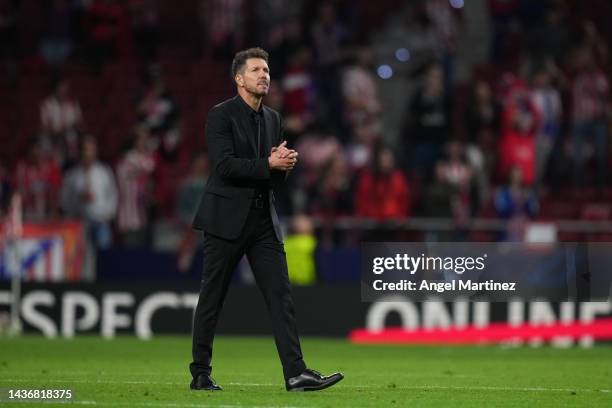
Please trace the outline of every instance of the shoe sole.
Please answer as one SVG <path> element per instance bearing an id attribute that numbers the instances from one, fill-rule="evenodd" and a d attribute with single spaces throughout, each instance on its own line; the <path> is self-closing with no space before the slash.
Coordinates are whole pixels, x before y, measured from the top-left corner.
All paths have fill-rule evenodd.
<path id="1" fill-rule="evenodd" d="M 340 376 L 335 380 L 333 381 L 319 386 L 313 387 L 305 387 L 288 390 L 290 392 L 300 392 L 317 391 L 325 389 L 330 387 L 338 383 L 339 382 L 344 379 L 344 376 Z"/>
<path id="2" fill-rule="evenodd" d="M 218 388 L 198 388 L 190 386 L 190 390 L 195 391 L 220 391 L 224 390 L 220 387 Z"/>

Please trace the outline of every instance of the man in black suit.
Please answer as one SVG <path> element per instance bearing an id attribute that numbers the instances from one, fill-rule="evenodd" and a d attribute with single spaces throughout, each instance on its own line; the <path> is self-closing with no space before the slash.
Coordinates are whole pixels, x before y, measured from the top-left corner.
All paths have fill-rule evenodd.
<path id="1" fill-rule="evenodd" d="M 211 377 L 212 346 L 216 324 L 230 283 L 231 275 L 242 256 L 246 254 L 271 317 L 277 350 L 281 361 L 288 391 L 306 391 L 324 389 L 340 381 L 344 377 L 339 372 L 326 377 L 313 370 L 307 369 L 303 360 L 297 331 L 284 249 L 279 221 L 274 206 L 273 186 L 284 181 L 287 173 L 296 165 L 298 153 L 288 148 L 283 140 L 280 114 L 262 104 L 262 99 L 268 92 L 270 80 L 267 52 L 259 48 L 252 48 L 237 53 L 231 65 L 238 95 L 212 108 L 209 112 L 205 130 L 211 168 L 211 174 L 193 224 L 194 228 L 204 230 L 204 270 L 199 299 L 195 312 L 193 332 L 193 361 L 189 367 L 192 375 L 191 390 L 221 390 Z"/>

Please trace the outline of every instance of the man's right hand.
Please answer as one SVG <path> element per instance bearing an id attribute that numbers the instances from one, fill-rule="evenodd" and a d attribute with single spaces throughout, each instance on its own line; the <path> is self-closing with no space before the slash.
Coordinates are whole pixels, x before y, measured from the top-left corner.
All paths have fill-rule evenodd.
<path id="1" fill-rule="evenodd" d="M 286 142 L 285 142 L 274 149 L 273 147 L 271 153 L 268 159 L 270 169 L 284 171 L 292 170 L 297 162 L 298 153 L 294 150 L 289 149 L 285 148 Z"/>

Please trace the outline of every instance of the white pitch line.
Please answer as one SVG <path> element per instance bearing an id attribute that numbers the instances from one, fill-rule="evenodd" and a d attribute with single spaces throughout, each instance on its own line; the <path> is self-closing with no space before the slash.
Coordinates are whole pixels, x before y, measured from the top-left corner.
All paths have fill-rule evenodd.
<path id="1" fill-rule="evenodd" d="M 345 388 L 403 389 L 414 390 L 430 389 L 447 390 L 480 391 L 512 391 L 535 392 L 559 392 L 612 393 L 611 389 L 559 388 L 533 387 L 511 387 L 489 386 L 451 386 L 426 384 L 422 385 L 397 385 L 393 388 L 389 388 L 384 385 L 371 385 L 341 384 L 340 387 Z M 84 384 L 126 384 L 159 385 L 179 385 L 187 387 L 187 382 L 168 382 L 146 381 L 123 381 L 101 380 L 92 381 L 82 380 L 45 380 L 44 382 L 71 384 L 69 383 Z M 236 386 L 255 387 L 282 387 L 282 384 L 276 383 L 251 383 L 229 382 L 228 385 Z M 40 382 L 38 379 L 7 379 L 2 381 L 15 383 Z"/>
<path id="2" fill-rule="evenodd" d="M 471 391 L 475 390 L 490 391 L 514 391 L 537 392 L 594 392 L 611 393 L 612 390 L 604 389 L 591 389 L 569 388 L 556 388 L 534 387 L 508 387 L 486 386 L 453 386 L 431 385 L 415 385 L 409 386 L 397 385 L 394 387 L 389 389 L 408 389 L 412 390 L 427 389 L 454 390 L 462 390 Z M 370 385 L 341 384 L 340 387 L 347 388 L 369 388 L 386 389 L 388 388 L 383 385 L 378 386 Z M 276 384 L 256 383 L 228 383 L 229 385 L 246 386 L 276 386 Z"/>
<path id="3" fill-rule="evenodd" d="M 295 406 L 271 406 L 233 405 L 221 404 L 217 405 L 205 404 L 175 403 L 169 402 L 107 402 L 99 402 L 90 400 L 82 401 L 64 400 L 50 401 L 52 400 L 42 401 L 36 400 L 35 403 L 46 404 L 58 404 L 81 405 L 98 405 L 103 406 L 108 405 L 113 406 L 129 406 L 127 407 L 136 406 L 149 407 L 194 408 L 311 408 L 313 407 Z M 24 400 L 20 401 L 13 401 L 19 403 L 30 403 L 35 402 L 32 400 Z"/>
<path id="4" fill-rule="evenodd" d="M 535 392 L 575 392 L 596 393 L 600 392 L 605 393 L 611 392 L 611 390 L 603 389 L 592 389 L 570 388 L 556 388 L 534 387 L 509 387 L 487 386 L 451 386 L 429 385 L 425 385 L 421 386 L 399 386 L 396 388 L 407 389 L 429 389 L 452 390 L 479 391 L 512 391 Z"/>
<path id="5" fill-rule="evenodd" d="M 27 382 L 50 383 L 60 383 L 95 384 L 143 384 L 166 385 L 182 385 L 189 386 L 188 382 L 168 382 L 146 381 L 122 381 L 104 380 L 100 380 L 56 379 L 49 379 L 41 380 L 37 378 L 31 379 L 1 379 L 0 382 L 5 382 L 22 383 Z"/>
<path id="6" fill-rule="evenodd" d="M 27 399 L 23 400 L 15 400 L 10 403 L 34 403 L 34 402 L 42 405 L 45 404 L 62 404 L 91 405 L 97 405 L 97 401 L 86 400 L 82 401 L 66 400 L 40 400 L 32 399 L 28 400 Z"/>
<path id="7" fill-rule="evenodd" d="M 308 407 L 286 406 L 269 406 L 233 405 L 221 404 L 217 405 L 201 404 L 177 403 L 165 402 L 154 402 L 120 403 L 122 402 L 116 403 L 114 402 L 110 405 L 117 406 L 140 406 L 147 407 L 149 406 L 154 407 L 158 406 L 165 407 L 175 407 L 204 408 L 208 408 L 206 407 L 215 408 L 276 408 L 310 408 Z"/>

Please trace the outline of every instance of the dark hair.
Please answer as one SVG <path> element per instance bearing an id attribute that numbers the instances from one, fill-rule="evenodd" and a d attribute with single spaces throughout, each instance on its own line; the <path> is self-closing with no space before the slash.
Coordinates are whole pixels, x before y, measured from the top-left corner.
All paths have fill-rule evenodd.
<path id="1" fill-rule="evenodd" d="M 381 141 L 377 141 L 374 145 L 372 151 L 371 157 L 372 157 L 371 165 L 372 171 L 376 179 L 382 175 L 382 170 L 380 164 L 379 158 L 382 152 L 390 152 L 393 157 L 394 162 L 397 160 L 396 155 L 393 149 L 388 145 Z"/>
<path id="2" fill-rule="evenodd" d="M 232 78 L 241 71 L 242 71 L 245 65 L 247 60 L 251 58 L 259 58 L 265 60 L 267 63 L 269 55 L 266 51 L 259 47 L 251 48 L 237 52 L 232 62 L 231 70 Z"/>

